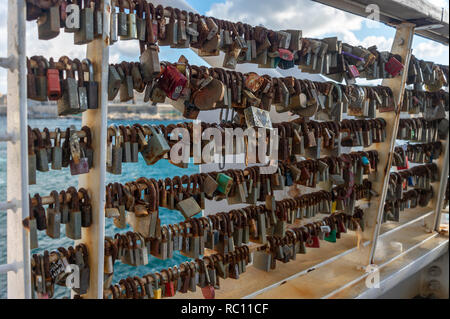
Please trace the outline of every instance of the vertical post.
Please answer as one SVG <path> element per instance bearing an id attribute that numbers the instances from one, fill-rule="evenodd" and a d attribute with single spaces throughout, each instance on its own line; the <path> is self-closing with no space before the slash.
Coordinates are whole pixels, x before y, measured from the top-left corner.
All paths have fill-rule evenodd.
<path id="1" fill-rule="evenodd" d="M 439 188 L 437 196 L 437 201 L 434 203 L 432 203 L 435 208 L 435 217 L 433 227 L 434 230 L 439 231 L 442 209 L 443 211 L 443 205 L 445 197 L 445 193 L 447 185 L 449 172 L 449 137 L 447 134 L 447 138 L 445 142 L 444 149 L 444 156 L 440 157 L 437 163 L 438 168 L 441 173 L 439 184 Z"/>
<path id="2" fill-rule="evenodd" d="M 402 23 L 398 25 L 392 48 L 391 53 L 400 55 L 404 66 L 402 76 L 390 79 L 384 79 L 382 85 L 391 88 L 393 92 L 395 101 L 396 109 L 395 113 L 381 113 L 377 112 L 378 117 L 384 118 L 387 124 L 386 130 L 387 138 L 385 142 L 374 145 L 372 148 L 377 150 L 379 155 L 378 172 L 376 180 L 372 181 L 372 186 L 374 190 L 379 196 L 371 200 L 369 208 L 366 213 L 367 219 L 370 223 L 376 222 L 370 225 L 368 235 L 371 240 L 370 251 L 368 258 L 368 264 L 372 264 L 376 248 L 377 240 L 379 235 L 387 192 L 395 145 L 397 137 L 401 111 L 400 112 L 407 80 L 408 70 L 411 54 L 411 49 L 413 38 L 415 25 L 410 23 Z"/>
<path id="3" fill-rule="evenodd" d="M 79 187 L 83 187 L 87 189 L 91 197 L 93 220 L 91 227 L 83 229 L 81 242 L 87 245 L 89 254 L 90 276 L 90 284 L 88 292 L 84 297 L 90 299 L 103 299 L 104 252 L 105 214 L 104 215 L 105 197 L 106 153 L 108 99 L 107 92 L 108 82 L 110 18 L 111 8 L 110 0 L 103 0 L 103 24 L 104 30 L 102 38 L 96 39 L 87 46 L 87 56 L 91 61 L 94 67 L 95 79 L 99 84 L 99 108 L 96 110 L 88 110 L 83 113 L 83 125 L 90 127 L 92 134 L 92 146 L 94 150 L 94 166 L 89 173 L 79 177 Z"/>
<path id="4" fill-rule="evenodd" d="M 16 138 L 15 143 L 8 142 L 7 147 L 7 201 L 17 200 L 18 205 L 16 211 L 8 210 L 7 215 L 7 262 L 23 264 L 17 272 L 8 272 L 8 298 L 15 299 L 31 299 L 31 280 L 29 238 L 28 234 L 22 225 L 22 220 L 29 216 L 28 184 L 27 115 L 26 58 L 26 43 L 25 0 L 8 0 L 8 44 L 7 55 L 14 60 L 13 66 L 7 73 L 7 132 L 12 133 Z"/>

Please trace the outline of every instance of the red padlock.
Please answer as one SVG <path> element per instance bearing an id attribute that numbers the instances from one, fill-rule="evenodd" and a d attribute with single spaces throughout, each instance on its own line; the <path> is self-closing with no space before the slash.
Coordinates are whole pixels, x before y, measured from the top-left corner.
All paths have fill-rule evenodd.
<path id="1" fill-rule="evenodd" d="M 61 87 L 59 70 L 55 68 L 55 64 L 53 58 L 51 58 L 50 61 L 50 66 L 47 70 L 47 91 L 48 99 L 52 101 L 55 101 L 60 99 L 62 95 Z"/>
<path id="2" fill-rule="evenodd" d="M 180 72 L 179 72 L 177 68 L 171 65 L 166 65 L 166 66 L 159 81 L 159 84 L 161 88 L 166 94 L 169 98 L 175 101 L 179 99 L 183 91 L 187 84 L 187 78 Z"/>
<path id="3" fill-rule="evenodd" d="M 166 279 L 164 283 L 165 287 L 165 297 L 171 297 L 175 296 L 175 291 L 173 279 L 174 276 L 173 275 L 172 269 L 169 268 L 169 272 L 168 270 L 165 270 L 161 271 L 161 274 L 165 273 L 167 277 L 167 281 Z"/>
<path id="4" fill-rule="evenodd" d="M 385 69 L 392 77 L 396 77 L 401 71 L 404 67 L 404 66 L 397 58 L 393 57 L 391 57 L 387 63 L 385 65 Z"/>
<path id="5" fill-rule="evenodd" d="M 291 61 L 294 60 L 294 53 L 289 50 L 280 48 L 278 50 L 280 58 L 283 60 L 287 61 Z"/>
<path id="6" fill-rule="evenodd" d="M 350 74 L 352 78 L 356 78 L 360 77 L 360 75 L 359 71 L 355 65 L 349 65 L 348 68 L 349 74 Z"/>

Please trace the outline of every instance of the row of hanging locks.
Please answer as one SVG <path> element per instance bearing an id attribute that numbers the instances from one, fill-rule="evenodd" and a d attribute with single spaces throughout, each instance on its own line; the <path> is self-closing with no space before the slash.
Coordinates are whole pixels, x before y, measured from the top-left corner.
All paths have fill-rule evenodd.
<path id="1" fill-rule="evenodd" d="M 345 119 L 340 122 L 336 121 L 320 122 L 299 120 L 272 124 L 278 131 L 279 144 L 277 157 L 280 161 L 290 163 L 302 158 L 319 159 L 325 155 L 340 156 L 342 152 L 342 147 L 368 147 L 375 143 L 383 142 L 386 137 L 386 123 L 383 118 L 358 120 Z M 117 175 L 122 174 L 122 165 L 128 163 L 138 163 L 140 153 L 147 165 L 153 165 L 162 160 L 166 160 L 171 164 L 181 168 L 188 168 L 188 157 L 195 157 L 193 148 L 185 154 L 183 162 L 172 161 L 170 151 L 179 141 L 172 139 L 174 129 L 184 128 L 189 134 L 190 144 L 194 143 L 195 129 L 193 123 L 181 123 L 158 126 L 134 124 L 130 126 L 109 126 L 107 136 L 107 172 Z M 92 132 L 86 125 L 79 132 L 73 126 L 62 131 L 59 127 L 52 133 L 46 127 L 42 130 L 28 128 L 29 141 L 28 146 L 29 185 L 36 184 L 36 171 L 49 172 L 50 168 L 55 171 L 68 166 L 72 175 L 86 174 L 93 166 L 94 150 L 92 146 Z M 439 157 L 441 151 L 440 140 L 445 140 L 448 132 L 448 120 L 428 120 L 422 117 L 413 119 L 401 119 L 397 139 L 425 143 L 413 145 L 405 144 L 396 148 L 394 155 L 394 163 L 407 168 L 409 161 L 416 163 L 428 162 Z M 208 139 L 201 133 L 210 128 L 217 128 L 221 133 L 220 139 L 226 140 L 225 129 L 246 129 L 245 125 L 225 123 L 219 125 L 203 123 L 198 129 L 203 137 L 200 145 L 203 149 L 210 143 L 216 144 L 214 140 Z M 260 152 L 257 146 L 244 147 L 244 140 L 235 144 L 232 153 L 236 154 L 243 153 L 247 159 Z M 215 154 L 225 155 L 225 148 L 211 148 L 211 160 Z M 204 156 L 201 161 L 194 164 L 206 164 Z"/>
<path id="2" fill-rule="evenodd" d="M 374 86 L 343 85 L 331 82 L 315 82 L 307 80 L 300 80 L 293 77 L 275 78 L 268 76 L 260 76 L 253 72 L 244 74 L 217 68 L 209 68 L 190 65 L 185 58 L 181 57 L 180 62 L 173 64 L 164 62 L 156 65 L 146 62 L 124 62 L 109 66 L 108 89 L 108 99 L 112 102 L 118 95 L 122 103 L 135 99 L 135 92 L 144 93 L 144 102 L 163 103 L 167 97 L 175 101 L 179 99 L 184 101 L 184 117 L 195 120 L 201 110 L 226 109 L 226 119 L 230 109 L 238 113 L 237 122 L 268 122 L 268 112 L 274 103 L 277 112 L 281 113 L 289 111 L 302 117 L 313 117 L 317 120 L 341 120 L 342 113 L 363 118 L 374 118 L 377 110 L 381 112 L 393 111 L 395 107 L 393 93 L 388 87 Z M 42 56 L 33 56 L 27 60 L 28 70 L 27 80 L 28 98 L 39 101 L 57 101 L 59 115 L 79 114 L 89 109 L 98 109 L 99 84 L 95 80 L 94 67 L 89 59 L 79 60 L 63 56 L 56 61 L 52 58 L 48 60 Z M 406 91 L 402 111 L 416 114 L 422 111 L 428 119 L 443 118 L 448 106 L 448 91 L 427 92 L 415 89 Z"/>
<path id="3" fill-rule="evenodd" d="M 110 30 L 107 38 L 111 44 L 119 40 L 140 40 L 142 58 L 158 65 L 158 46 L 170 46 L 174 48 L 196 48 L 199 56 L 218 56 L 221 51 L 225 53 L 223 67 L 234 70 L 238 63 L 256 63 L 261 68 L 274 68 L 289 69 L 298 65 L 303 72 L 324 74 L 339 82 L 345 78 L 349 84 L 353 84 L 356 78 L 363 77 L 370 79 L 397 77 L 404 68 L 402 58 L 385 51 L 381 52 L 374 46 L 367 48 L 346 44 L 334 37 L 322 39 L 303 38 L 300 30 L 273 31 L 260 26 L 254 27 L 247 24 L 230 22 L 174 9 L 170 7 L 155 6 L 143 0 L 124 0 L 112 1 L 113 9 L 110 18 L 110 28 L 105 28 L 100 0 L 71 1 L 67 0 L 27 0 L 27 21 L 37 20 L 38 25 L 39 39 L 48 40 L 58 36 L 62 27 L 65 32 L 74 33 L 74 43 L 79 45 L 86 44 L 103 35 L 104 30 Z M 426 85 L 430 90 L 437 90 L 447 83 L 449 67 L 417 59 L 413 56 L 411 60 L 408 75 L 408 84 Z"/>

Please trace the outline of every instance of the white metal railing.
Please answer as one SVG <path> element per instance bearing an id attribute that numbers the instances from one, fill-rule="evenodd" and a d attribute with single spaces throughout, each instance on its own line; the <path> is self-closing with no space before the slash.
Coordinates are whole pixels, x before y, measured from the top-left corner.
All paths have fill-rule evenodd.
<path id="1" fill-rule="evenodd" d="M 0 266 L 0 273 L 8 273 L 8 298 L 31 298 L 30 254 L 28 233 L 22 226 L 22 220 L 28 216 L 29 210 L 28 194 L 27 127 L 26 48 L 26 37 L 25 0 L 8 0 L 8 50 L 7 57 L 0 58 L 0 67 L 8 69 L 8 87 L 7 128 L 6 132 L 0 133 L 0 142 L 8 142 L 7 157 L 7 202 L 0 202 L 0 211 L 7 211 L 8 221 L 7 232 L 8 263 Z M 93 194 L 94 223 L 90 229 L 83 230 L 83 238 L 89 246 L 92 264 L 97 266 L 91 268 L 91 288 L 87 298 L 102 298 L 103 277 L 104 227 L 104 206 L 107 109 L 107 92 L 101 88 L 106 86 L 108 77 L 107 71 L 109 63 L 109 48 L 106 43 L 110 23 L 104 23 L 104 38 L 92 42 L 88 47 L 87 54 L 101 72 L 95 72 L 100 76 L 96 80 L 101 83 L 100 89 L 102 93 L 100 98 L 101 106 L 98 111 L 89 111 L 83 114 L 83 125 L 89 125 L 95 132 L 93 146 L 102 152 L 96 153 L 94 169 L 91 174 L 80 177 L 80 185 L 84 186 L 89 185 Z M 102 0 L 104 17 L 108 21 L 111 8 L 110 0 Z M 382 236 L 377 228 L 373 241 L 367 241 L 374 246 L 370 254 L 373 258 L 377 238 Z M 221 67 L 221 58 L 215 60 L 204 58 L 210 65 Z M 159 0 L 155 2 L 166 4 L 164 0 Z M 411 41 L 406 42 L 409 49 Z M 382 215 L 379 211 L 377 217 Z"/>
<path id="2" fill-rule="evenodd" d="M 7 23 L 8 28 L 7 37 L 7 58 L 0 58 L 0 65 L 8 69 L 7 76 L 7 89 L 8 93 L 7 108 L 7 131 L 0 136 L 2 142 L 7 142 L 7 187 L 6 202 L 0 204 L 0 210 L 7 210 L 7 264 L 0 266 L 0 272 L 7 273 L 8 283 L 8 298 L 19 299 L 31 299 L 31 271 L 29 266 L 23 267 L 30 264 L 29 234 L 22 225 L 22 220 L 29 216 L 28 185 L 28 165 L 27 156 L 28 152 L 27 133 L 28 122 L 27 117 L 27 91 L 26 46 L 26 7 L 25 0 L 8 0 Z"/>

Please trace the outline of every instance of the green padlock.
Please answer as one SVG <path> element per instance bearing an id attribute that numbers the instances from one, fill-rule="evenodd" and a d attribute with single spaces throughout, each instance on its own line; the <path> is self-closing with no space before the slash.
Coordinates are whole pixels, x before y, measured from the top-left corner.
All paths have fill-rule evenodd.
<path id="1" fill-rule="evenodd" d="M 227 196 L 230 191 L 233 184 L 233 178 L 229 177 L 229 176 L 222 173 L 219 173 L 217 176 L 216 181 L 218 184 L 217 191 Z"/>

